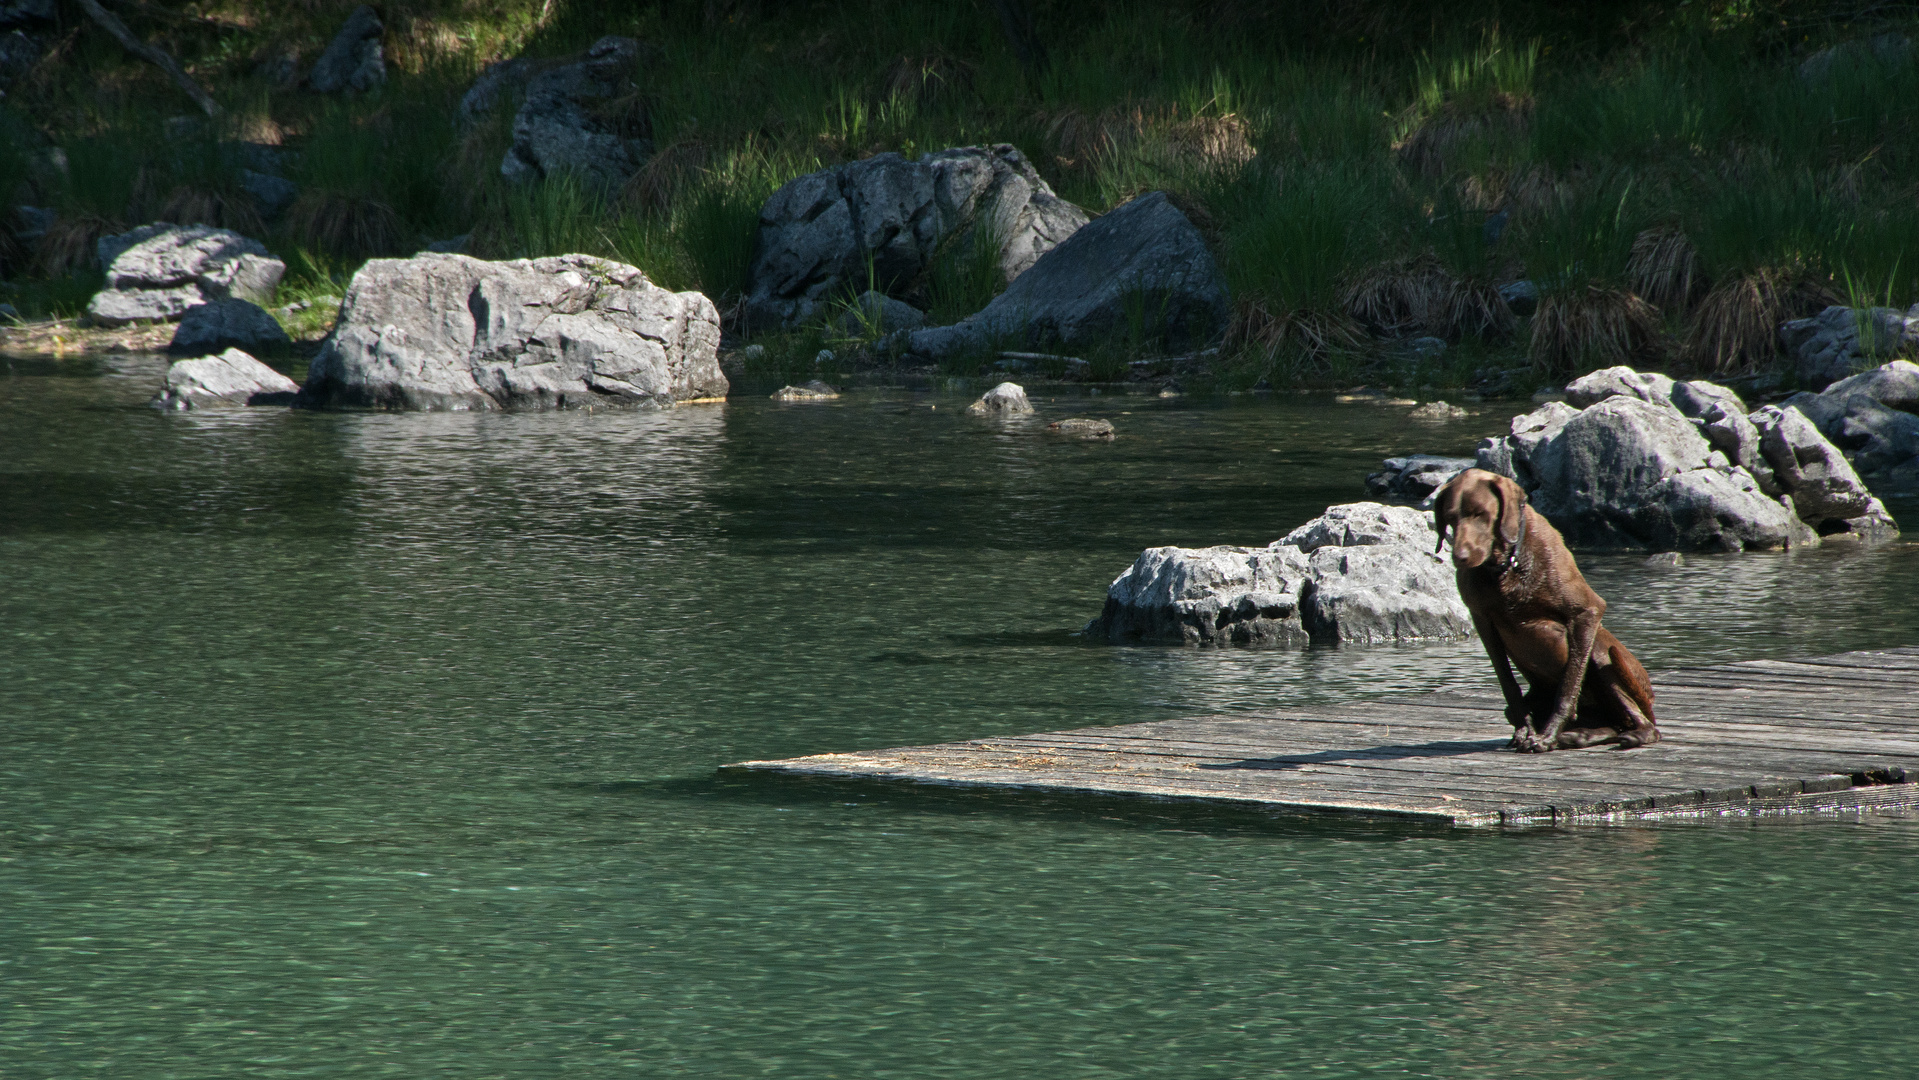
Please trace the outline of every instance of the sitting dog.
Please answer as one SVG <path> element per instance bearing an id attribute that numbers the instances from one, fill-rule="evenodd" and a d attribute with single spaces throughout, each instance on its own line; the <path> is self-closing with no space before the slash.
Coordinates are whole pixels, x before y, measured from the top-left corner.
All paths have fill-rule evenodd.
<path id="1" fill-rule="evenodd" d="M 1471 468 L 1451 479 L 1435 496 L 1435 525 L 1442 550 L 1451 527 L 1457 585 L 1498 677 L 1507 706 L 1505 714 L 1516 730 L 1509 748 L 1530 753 L 1614 743 L 1625 749 L 1659 741 L 1649 676 L 1635 656 L 1600 624 L 1607 604 L 1585 582 L 1559 532 L 1527 504 L 1525 493 L 1511 478 Z M 1516 665 L 1525 675 L 1531 690 L 1522 693 L 1511 668 Z"/>

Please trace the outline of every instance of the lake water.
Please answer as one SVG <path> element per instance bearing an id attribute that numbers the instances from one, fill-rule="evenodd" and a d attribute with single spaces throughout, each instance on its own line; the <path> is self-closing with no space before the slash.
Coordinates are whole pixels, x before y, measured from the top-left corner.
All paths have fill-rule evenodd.
<path id="1" fill-rule="evenodd" d="M 1467 451 L 1517 406 L 1423 427 L 1393 410 L 1307 399 L 1037 398 L 1041 422 L 1001 426 L 963 416 L 968 395 L 863 390 L 833 404 L 780 405 L 755 396 L 663 413 L 510 415 L 159 414 L 144 408 L 163 363 L 131 358 L 0 366 L 0 1070 L 2 1077 L 1248 1077 L 1909 1077 L 1919 1048 L 1919 821 L 1900 819 L 1463 833 L 1275 818 L 1244 810 L 720 777 L 724 762 L 1143 720 L 1449 686 L 1493 685 L 1476 644 L 1255 650 L 1096 647 L 1072 635 L 1143 546 L 1268 542 L 1331 503 L 1363 499 L 1362 475 L 1390 453 Z M 1616 632 L 1653 667 L 1919 643 L 1919 544 L 1694 559 L 1657 571 L 1626 555 L 1582 558 Z M 1122 437 L 1109 445 L 1050 440 L 1042 423 L 1067 414 L 1112 418 Z"/>

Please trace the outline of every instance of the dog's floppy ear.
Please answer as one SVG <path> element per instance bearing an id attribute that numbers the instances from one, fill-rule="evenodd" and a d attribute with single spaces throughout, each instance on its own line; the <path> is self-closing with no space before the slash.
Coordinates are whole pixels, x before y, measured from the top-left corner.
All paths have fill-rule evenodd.
<path id="1" fill-rule="evenodd" d="M 1497 526 L 1498 537 L 1510 548 L 1518 545 L 1524 509 L 1527 499 L 1524 491 L 1512 478 L 1501 475 L 1495 477 L 1494 484 L 1500 503 L 1500 510 Z"/>
<path id="2" fill-rule="evenodd" d="M 1460 498 L 1458 489 L 1460 481 L 1456 477 L 1442 486 L 1435 498 L 1434 524 L 1437 534 L 1435 553 L 1443 552 L 1448 527 L 1456 525 Z"/>

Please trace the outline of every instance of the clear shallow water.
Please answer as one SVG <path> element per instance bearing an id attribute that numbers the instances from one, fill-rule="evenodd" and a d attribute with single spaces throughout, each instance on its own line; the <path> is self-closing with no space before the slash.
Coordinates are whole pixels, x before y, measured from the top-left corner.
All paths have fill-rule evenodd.
<path id="1" fill-rule="evenodd" d="M 1265 543 L 1330 503 L 1361 498 L 1360 476 L 1388 453 L 1466 451 L 1504 412 L 1428 427 L 1368 407 L 1277 401 L 1041 400 L 1042 417 L 1106 415 L 1124 435 L 1112 445 L 1069 443 L 966 419 L 963 397 L 866 391 L 829 406 L 752 400 L 661 414 L 482 416 L 158 415 L 141 408 L 159 368 L 132 357 L 79 369 L 15 366 L 0 388 L 0 1075 L 38 1077 L 699 1075 L 808 1077 L 1727 1076 L 1816 1068 L 1905 1077 L 1914 1052 L 1917 823 L 1906 820 L 1453 835 L 1410 828 L 1287 821 L 1233 810 L 719 778 L 719 763 L 1491 682 L 1476 646 L 1219 651 L 1083 646 L 1069 632 L 1097 612 L 1105 584 L 1149 544 Z M 1677 571 L 1648 571 L 1634 557 L 1583 557 L 1616 631 L 1654 667 L 1919 642 L 1919 545 L 1691 560 Z"/>

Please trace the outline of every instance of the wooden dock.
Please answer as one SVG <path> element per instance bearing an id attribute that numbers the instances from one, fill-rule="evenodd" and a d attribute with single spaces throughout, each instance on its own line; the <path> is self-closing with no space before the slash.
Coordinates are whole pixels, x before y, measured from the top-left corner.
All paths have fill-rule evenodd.
<path id="1" fill-rule="evenodd" d="M 1665 819 L 1865 813 L 1919 809 L 1919 648 L 1896 648 L 1790 661 L 1753 661 L 1655 674 L 1662 743 L 1629 751 L 1601 748 L 1530 755 L 1503 750 L 1511 731 L 1488 670 L 1486 694 L 1440 693 L 1387 697 L 1341 705 L 1291 708 L 901 748 L 738 763 L 725 768 L 796 775 L 1227 802 L 1287 813 L 1344 815 L 1460 826 L 1525 826 L 1616 823 Z"/>

